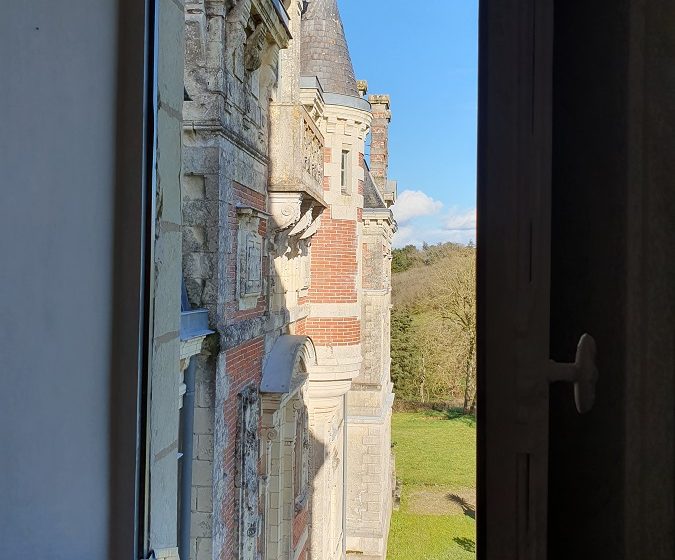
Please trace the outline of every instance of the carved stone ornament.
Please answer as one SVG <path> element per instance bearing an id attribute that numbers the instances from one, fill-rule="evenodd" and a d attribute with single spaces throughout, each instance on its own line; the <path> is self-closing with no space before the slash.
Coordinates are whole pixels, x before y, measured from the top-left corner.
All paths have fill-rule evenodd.
<path id="1" fill-rule="evenodd" d="M 256 27 L 251 36 L 247 39 L 245 47 L 244 60 L 246 70 L 252 72 L 259 69 L 262 64 L 263 53 L 266 42 L 266 37 L 267 33 L 264 25 L 260 22 Z"/>
<path id="2" fill-rule="evenodd" d="M 270 193 L 269 199 L 270 209 L 274 226 L 277 231 L 281 231 L 293 226 L 301 219 L 302 193 L 292 192 L 290 193 Z"/>
<path id="3" fill-rule="evenodd" d="M 237 293 L 241 309 L 248 308 L 255 306 L 257 299 L 264 291 L 262 262 L 264 255 L 264 249 L 263 238 L 259 231 L 261 222 L 267 221 L 268 215 L 247 207 L 238 207 L 237 274 L 238 282 Z"/>
<path id="4" fill-rule="evenodd" d="M 247 232 L 243 238 L 244 243 L 240 251 L 240 257 L 241 261 L 240 268 L 240 280 L 241 284 L 240 291 L 240 297 L 259 296 L 262 292 L 262 237 L 256 232 Z"/>
<path id="5" fill-rule="evenodd" d="M 260 399 L 259 394 L 254 386 L 249 386 L 242 391 L 240 395 L 239 419 L 240 429 L 238 444 L 239 468 L 238 476 L 240 493 L 239 498 L 239 511 L 240 534 L 239 541 L 240 553 L 239 557 L 243 560 L 257 560 L 258 536 L 260 528 L 258 521 L 259 513 L 258 509 L 259 505 L 258 469 L 259 449 L 258 431 L 260 414 Z"/>
<path id="6" fill-rule="evenodd" d="M 313 219 L 313 209 L 311 206 L 302 216 L 298 221 L 293 228 L 289 233 L 290 237 L 296 236 L 302 233 L 308 229 L 312 223 Z"/>
<path id="7" fill-rule="evenodd" d="M 323 152 L 324 146 L 322 141 L 317 135 L 310 124 L 305 119 L 304 123 L 303 140 L 303 151 L 304 169 L 312 178 L 317 184 L 322 185 L 324 174 L 324 167 Z"/>

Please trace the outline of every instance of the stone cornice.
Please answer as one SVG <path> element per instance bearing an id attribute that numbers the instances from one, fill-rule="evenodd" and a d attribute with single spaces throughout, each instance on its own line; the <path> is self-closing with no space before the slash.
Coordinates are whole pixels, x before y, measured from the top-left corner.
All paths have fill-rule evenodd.
<path id="1" fill-rule="evenodd" d="M 371 236 L 383 236 L 389 243 L 398 229 L 396 221 L 394 220 L 392 210 L 388 209 L 363 209 L 363 231 L 364 237 Z"/>
<path id="2" fill-rule="evenodd" d="M 364 140 L 371 126 L 372 120 L 372 114 L 368 111 L 346 106 L 335 105 L 326 103 L 324 113 L 326 124 L 326 134 L 332 134 L 339 121 L 345 121 L 349 125 L 355 127 L 357 134 L 358 140 Z"/>
<path id="3" fill-rule="evenodd" d="M 291 37 L 289 26 L 289 19 L 286 11 L 278 0 L 252 0 L 252 4 L 259 13 L 263 20 L 268 33 L 276 44 L 281 48 L 286 48 Z"/>
<path id="4" fill-rule="evenodd" d="M 242 135 L 236 133 L 227 126 L 219 119 L 205 119 L 203 120 L 187 120 L 183 121 L 183 130 L 187 132 L 204 133 L 208 133 L 218 135 L 226 139 L 246 153 L 264 165 L 269 165 L 269 160 L 268 156 L 249 143 Z"/>
<path id="5" fill-rule="evenodd" d="M 390 223 L 395 223 L 391 209 L 387 208 L 363 208 L 363 217 L 364 221 L 368 220 L 377 221 L 386 221 Z"/>
<path id="6" fill-rule="evenodd" d="M 281 48 L 286 48 L 291 37 L 289 26 L 289 19 L 288 14 L 279 0 L 226 0 L 227 18 L 230 22 L 239 20 L 242 25 L 246 25 L 253 7 L 264 25 L 266 33 L 271 42 L 276 44 Z M 211 0 L 210 5 L 219 3 Z"/>

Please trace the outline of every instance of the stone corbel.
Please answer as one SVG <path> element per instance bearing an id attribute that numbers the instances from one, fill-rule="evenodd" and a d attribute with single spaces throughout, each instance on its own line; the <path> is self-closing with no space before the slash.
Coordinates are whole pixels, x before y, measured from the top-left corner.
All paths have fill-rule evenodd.
<path id="1" fill-rule="evenodd" d="M 292 256 L 302 252 L 302 244 L 308 245 L 311 238 L 318 230 L 320 222 L 320 215 L 323 210 L 321 205 L 315 204 L 314 200 L 300 192 L 274 192 L 269 194 L 270 209 L 272 217 L 272 226 L 271 230 L 274 235 L 274 240 L 272 244 L 272 250 L 278 255 L 283 255 L 288 253 Z"/>
<path id="2" fill-rule="evenodd" d="M 259 69 L 262 64 L 264 50 L 267 42 L 267 31 L 266 27 L 263 23 L 259 23 L 255 28 L 251 36 L 247 39 L 245 47 L 244 58 L 245 67 L 247 71 L 252 72 Z"/>
<path id="3" fill-rule="evenodd" d="M 317 216 L 311 223 L 307 228 L 302 234 L 300 238 L 303 240 L 309 239 L 316 234 L 320 226 L 320 216 Z"/>
<path id="4" fill-rule="evenodd" d="M 243 27 L 245 26 L 250 16 L 251 6 L 251 0 L 225 0 L 225 4 L 228 11 L 227 16 L 228 21 L 233 22 L 239 21 Z"/>
<path id="5" fill-rule="evenodd" d="M 302 216 L 302 193 L 298 192 L 274 192 L 269 194 L 269 206 L 273 224 L 273 230 L 279 232 L 287 229 L 293 226 L 299 221 Z"/>
<path id="6" fill-rule="evenodd" d="M 312 223 L 313 219 L 313 209 L 311 206 L 304 214 L 289 233 L 289 236 L 292 237 L 302 234 L 309 228 Z"/>

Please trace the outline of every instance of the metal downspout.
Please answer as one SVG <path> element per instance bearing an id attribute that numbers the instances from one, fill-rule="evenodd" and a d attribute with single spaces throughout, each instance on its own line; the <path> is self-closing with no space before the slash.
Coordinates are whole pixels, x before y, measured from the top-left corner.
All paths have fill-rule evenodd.
<path id="1" fill-rule="evenodd" d="M 181 425 L 181 435 L 182 447 L 180 489 L 179 536 L 179 555 L 181 560 L 190 560 L 190 540 L 192 496 L 192 480 L 194 440 L 194 421 L 195 387 L 196 356 L 192 356 L 184 376 L 186 391 L 183 397 L 183 421 Z"/>
<path id="2" fill-rule="evenodd" d="M 346 392 L 343 396 L 343 455 L 342 459 L 343 493 L 342 516 L 343 544 L 343 559 L 346 559 L 346 554 L 347 546 L 346 542 L 347 536 L 347 470 L 346 466 L 348 446 L 347 437 L 347 396 Z"/>

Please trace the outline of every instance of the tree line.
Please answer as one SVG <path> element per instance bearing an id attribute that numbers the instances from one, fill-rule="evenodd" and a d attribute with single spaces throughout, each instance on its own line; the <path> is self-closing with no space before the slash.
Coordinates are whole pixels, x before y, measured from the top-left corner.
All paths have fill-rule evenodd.
<path id="1" fill-rule="evenodd" d="M 413 245 L 394 250 L 392 265 L 393 302 L 392 319 L 392 377 L 398 399 L 423 403 L 440 402 L 462 406 L 465 412 L 474 413 L 476 405 L 476 247 L 446 243 L 433 246 L 425 244 L 420 250 Z"/>

